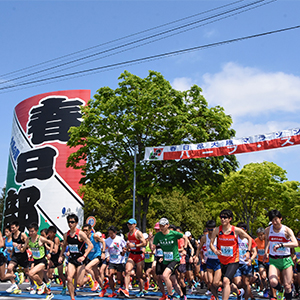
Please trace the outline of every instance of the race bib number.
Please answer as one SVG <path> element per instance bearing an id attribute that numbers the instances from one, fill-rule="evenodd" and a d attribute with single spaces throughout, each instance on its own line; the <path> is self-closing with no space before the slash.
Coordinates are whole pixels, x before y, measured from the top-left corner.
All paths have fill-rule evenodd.
<path id="1" fill-rule="evenodd" d="M 31 249 L 33 257 L 38 257 L 39 259 L 40 255 L 40 251 L 36 249 Z"/>
<path id="2" fill-rule="evenodd" d="M 135 247 L 131 247 L 130 250 L 136 250 L 135 243 L 132 242 L 132 243 L 134 246 Z"/>
<path id="3" fill-rule="evenodd" d="M 161 249 L 157 249 L 156 252 L 156 256 L 162 257 L 163 255 L 163 250 Z"/>
<path id="4" fill-rule="evenodd" d="M 300 252 L 296 252 L 295 255 L 296 253 L 296 258 L 299 259 L 300 259 Z"/>
<path id="5" fill-rule="evenodd" d="M 72 253 L 78 253 L 79 252 L 78 249 L 78 245 L 74 244 L 76 245 L 69 245 L 69 251 Z"/>
<path id="6" fill-rule="evenodd" d="M 208 250 L 207 254 L 209 254 L 206 256 L 211 257 L 217 257 L 217 256 L 212 250 Z"/>
<path id="7" fill-rule="evenodd" d="M 172 261 L 173 259 L 173 252 L 164 252 L 164 260 L 167 261 Z"/>
<path id="8" fill-rule="evenodd" d="M 118 259 L 118 255 L 116 254 L 112 254 L 110 255 L 111 259 L 115 259 L 113 260 Z"/>
<path id="9" fill-rule="evenodd" d="M 19 248 L 18 247 L 14 247 L 14 252 L 16 253 L 20 253 L 21 252 Z"/>
<path id="10" fill-rule="evenodd" d="M 149 253 L 145 253 L 145 259 L 150 259 L 150 254 Z"/>
<path id="11" fill-rule="evenodd" d="M 276 253 L 280 255 L 281 253 L 281 255 L 285 254 L 285 249 L 286 251 L 285 247 L 281 247 L 277 249 L 276 252 Z"/>
<path id="12" fill-rule="evenodd" d="M 232 257 L 233 257 L 233 247 L 227 246 L 221 246 L 221 251 L 223 256 Z"/>
<path id="13" fill-rule="evenodd" d="M 241 258 L 242 256 L 242 258 L 246 255 L 247 251 L 248 250 L 243 249 L 239 249 L 239 254 Z"/>
<path id="14" fill-rule="evenodd" d="M 259 256 L 263 256 L 265 254 L 265 250 L 263 249 L 258 249 L 258 254 Z"/>

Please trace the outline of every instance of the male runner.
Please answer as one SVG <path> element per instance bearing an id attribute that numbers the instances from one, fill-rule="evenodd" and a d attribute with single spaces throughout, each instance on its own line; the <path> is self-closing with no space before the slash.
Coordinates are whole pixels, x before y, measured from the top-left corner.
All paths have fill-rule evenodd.
<path id="1" fill-rule="evenodd" d="M 77 283 L 81 286 L 85 283 L 84 276 L 85 278 L 85 267 L 84 262 L 87 256 L 93 248 L 93 245 L 84 232 L 77 228 L 78 222 L 78 216 L 74 214 L 69 214 L 67 218 L 68 225 L 70 229 L 67 233 L 64 234 L 64 240 L 60 255 L 58 261 L 61 264 L 63 260 L 63 256 L 67 246 L 69 246 L 69 251 L 70 255 L 68 260 L 67 283 L 69 293 L 71 297 L 71 300 L 75 300 L 75 288 L 73 284 L 73 279 L 77 279 Z M 85 246 L 86 243 L 87 249 Z"/>
<path id="2" fill-rule="evenodd" d="M 111 225 L 108 229 L 108 233 L 109 237 L 105 240 L 106 246 L 106 253 L 109 254 L 109 264 L 108 268 L 109 278 L 109 285 L 113 293 L 107 296 L 111 298 L 113 297 L 117 297 L 117 293 L 115 291 L 115 287 L 114 276 L 116 275 L 118 282 L 123 282 L 123 277 L 122 273 L 124 272 L 125 268 L 125 256 L 124 258 L 125 251 L 126 243 L 124 239 L 121 236 L 117 235 L 117 228 Z M 100 297 L 103 297 L 106 291 L 105 292 L 101 292 Z"/>
<path id="3" fill-rule="evenodd" d="M 169 222 L 166 218 L 162 218 L 159 222 L 160 230 L 154 237 L 153 244 L 153 251 L 158 243 L 163 251 L 162 277 L 166 285 L 168 292 L 168 298 L 173 299 L 172 285 L 177 293 L 180 295 L 180 299 L 185 300 L 187 299 L 183 293 L 176 279 L 175 272 L 178 267 L 180 263 L 180 259 L 178 249 L 178 245 L 177 241 L 181 238 L 184 238 L 185 244 L 189 243 L 187 237 L 181 233 L 169 229 Z"/>
<path id="4" fill-rule="evenodd" d="M 222 300 L 228 300 L 230 293 L 231 289 L 237 293 L 238 300 L 241 299 L 244 292 L 242 288 L 240 291 L 232 281 L 233 277 L 235 273 L 239 266 L 239 258 L 238 237 L 248 240 L 248 249 L 246 250 L 245 259 L 246 261 L 250 259 L 251 247 L 252 243 L 252 239 L 245 231 L 230 224 L 233 218 L 233 214 L 231 210 L 224 209 L 220 213 L 220 217 L 222 225 L 214 229 L 211 239 L 210 243 L 210 247 L 213 252 L 218 255 L 221 264 L 221 268 L 223 279 Z M 215 247 L 214 242 L 217 238 L 217 247 Z"/>
<path id="5" fill-rule="evenodd" d="M 258 294 L 259 296 L 263 296 L 265 291 L 267 290 L 268 285 L 267 280 L 267 276 L 269 268 L 269 260 L 263 262 L 263 260 L 265 252 L 265 230 L 263 227 L 259 227 L 256 232 L 257 233 L 257 237 L 255 241 L 257 245 L 258 261 L 258 268 L 262 286 L 261 285 L 261 290 Z"/>
<path id="6" fill-rule="evenodd" d="M 29 236 L 26 240 L 24 245 L 20 249 L 23 254 L 29 246 L 34 260 L 33 263 L 34 266 L 29 270 L 29 276 L 31 280 L 35 281 L 38 286 L 37 294 L 41 295 L 45 292 L 47 295 L 45 300 L 51 300 L 54 296 L 43 281 L 44 273 L 47 267 L 48 263 L 47 258 L 50 259 L 53 248 L 54 243 L 46 238 L 38 235 L 38 223 L 31 223 L 28 227 L 29 232 Z M 50 252 L 46 257 L 46 253 L 45 244 L 50 245 Z"/>
<path id="7" fill-rule="evenodd" d="M 136 276 L 139 281 L 139 285 L 140 291 L 137 295 L 137 297 L 143 297 L 144 295 L 143 291 L 144 285 L 143 274 L 143 270 L 145 255 L 143 251 L 142 247 L 145 247 L 147 243 L 141 231 L 136 229 L 137 223 L 135 219 L 131 218 L 127 223 L 128 229 L 129 227 L 129 232 L 127 236 L 128 240 L 127 241 L 126 248 L 130 253 L 127 261 L 125 267 L 125 276 L 124 283 L 125 289 L 120 289 L 120 293 L 124 295 L 125 297 L 129 297 L 129 288 L 131 272 L 136 264 Z"/>
<path id="8" fill-rule="evenodd" d="M 210 290 L 212 294 L 211 300 L 215 299 L 219 300 L 218 293 L 218 287 L 221 286 L 221 276 L 222 274 L 221 269 L 221 265 L 217 255 L 212 251 L 210 247 L 210 243 L 216 224 L 214 220 L 210 220 L 206 222 L 206 229 L 208 230 L 208 234 L 203 235 L 200 241 L 200 243 L 197 249 L 196 256 L 197 260 L 199 258 L 200 252 L 203 246 L 206 245 L 207 253 L 207 258 L 206 265 L 208 281 L 208 287 Z M 217 244 L 217 240 L 215 240 L 214 245 L 216 248 Z M 200 263 L 204 263 L 204 260 Z"/>
<path id="9" fill-rule="evenodd" d="M 52 250 L 51 257 L 49 263 L 49 269 L 48 278 L 52 279 L 53 269 L 57 267 L 59 278 L 61 279 L 63 287 L 61 294 L 62 295 L 66 295 L 66 279 L 65 275 L 63 271 L 64 267 L 63 268 L 63 263 L 59 263 L 58 261 L 61 249 L 60 248 L 60 241 L 58 237 L 56 236 L 57 230 L 58 229 L 54 226 L 50 226 L 48 229 L 48 239 L 54 243 L 53 252 Z"/>
<path id="10" fill-rule="evenodd" d="M 24 272 L 28 275 L 29 265 L 28 256 L 26 252 L 22 253 L 20 249 L 25 242 L 27 238 L 27 235 L 19 230 L 19 222 L 17 221 L 13 221 L 10 226 L 12 234 L 13 249 L 13 253 L 10 261 L 8 265 L 7 272 L 4 280 L 10 280 L 12 284 L 6 291 L 8 293 L 21 293 L 21 291 L 18 286 L 17 283 L 19 281 L 18 274 L 14 274 L 14 268 L 18 265 L 19 265 L 24 268 Z"/>
<path id="11" fill-rule="evenodd" d="M 269 219 L 273 224 L 265 230 L 265 237 L 266 241 L 264 258 L 264 262 L 269 258 L 270 265 L 269 268 L 269 279 L 270 285 L 278 291 L 277 300 L 282 300 L 284 296 L 286 300 L 291 300 L 292 298 L 293 263 L 291 256 L 291 248 L 296 248 L 298 245 L 297 241 L 293 232 L 290 228 L 286 226 L 281 223 L 282 219 L 282 215 L 278 210 L 274 209 L 274 210 L 269 211 Z M 278 278 L 281 278 L 284 288 L 283 288 Z M 272 300 L 273 298 L 271 295 L 270 297 Z"/>
<path id="12" fill-rule="evenodd" d="M 97 290 L 97 286 L 101 285 L 102 291 L 104 291 L 103 286 L 103 279 L 105 278 L 100 278 L 100 273 L 98 269 L 98 265 L 102 263 L 102 262 L 105 258 L 105 242 L 103 238 L 98 235 L 94 233 L 92 233 L 92 226 L 89 224 L 84 224 L 82 228 L 82 231 L 86 233 L 87 237 L 88 237 L 93 245 L 93 249 L 91 251 L 88 255 L 88 259 L 89 261 L 86 265 L 85 269 L 87 273 L 91 275 L 94 281 L 97 281 L 98 285 L 97 283 L 94 288 L 91 290 L 93 291 Z M 102 245 L 102 251 L 101 249 L 100 242 Z"/>

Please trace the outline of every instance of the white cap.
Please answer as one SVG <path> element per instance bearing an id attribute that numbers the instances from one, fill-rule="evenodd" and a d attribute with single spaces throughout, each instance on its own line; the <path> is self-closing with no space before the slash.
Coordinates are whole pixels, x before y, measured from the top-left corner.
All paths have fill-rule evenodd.
<path id="1" fill-rule="evenodd" d="M 94 233 L 100 237 L 102 237 L 102 233 L 99 231 Z"/>
<path id="2" fill-rule="evenodd" d="M 190 231 L 186 231 L 185 233 L 185 237 L 186 236 L 188 237 L 192 235 Z"/>
<path id="3" fill-rule="evenodd" d="M 147 239 L 148 238 L 148 234 L 147 233 L 143 233 L 144 238 Z"/>

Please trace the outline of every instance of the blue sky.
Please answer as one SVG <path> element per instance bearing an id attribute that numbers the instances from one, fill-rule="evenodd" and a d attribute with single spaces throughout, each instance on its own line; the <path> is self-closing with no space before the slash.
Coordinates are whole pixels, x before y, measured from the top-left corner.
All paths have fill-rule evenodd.
<path id="1" fill-rule="evenodd" d="M 204 95 L 210 106 L 221 105 L 233 119 L 233 127 L 236 131 L 236 137 L 241 137 L 300 127 L 300 72 L 299 63 L 300 29 L 288 31 L 188 53 L 143 63 L 115 68 L 108 71 L 70 78 L 66 80 L 59 79 L 46 84 L 38 84 L 0 91 L 1 108 L 3 113 L 0 123 L 2 129 L 0 147 L 0 188 L 5 184 L 13 110 L 17 104 L 28 97 L 47 92 L 72 89 L 90 89 L 93 96 L 101 86 L 117 87 L 118 77 L 125 69 L 141 77 L 146 77 L 149 69 L 161 72 L 174 88 L 181 90 L 187 90 L 193 83 L 202 87 Z M 224 12 L 225 8 L 218 10 L 212 10 L 235 1 L 202 0 L 128 1 L 11 1 L 0 1 L 0 39 L 1 43 L 0 70 L 0 87 L 20 82 L 16 77 L 36 71 L 114 47 L 190 22 L 210 17 L 214 14 Z M 299 25 L 300 2 L 296 0 L 278 0 L 276 1 L 261 1 L 264 5 L 227 18 L 199 26 L 191 30 L 110 56 L 54 73 L 50 76 L 82 70 L 144 57 L 217 42 Z M 300 181 L 299 168 L 299 145 L 285 149 L 271 150 L 263 152 L 237 155 L 241 167 L 245 164 L 252 162 L 272 161 L 287 171 L 287 179 Z M 211 11 L 155 30 L 98 47 L 93 47 L 139 32 L 200 13 Z M 82 50 L 91 47 L 95 48 L 69 57 L 17 73 L 9 73 Z M 238 1 L 225 9 L 231 9 L 252 3 L 256 0 Z M 22 79 L 42 78 L 43 73 Z"/>

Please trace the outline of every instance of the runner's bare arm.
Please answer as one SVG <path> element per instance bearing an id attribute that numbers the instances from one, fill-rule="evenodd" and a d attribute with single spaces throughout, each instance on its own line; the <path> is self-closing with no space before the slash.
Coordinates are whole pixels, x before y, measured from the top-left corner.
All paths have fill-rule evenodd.
<path id="1" fill-rule="evenodd" d="M 24 251 L 28 248 L 29 238 L 28 236 L 25 241 L 25 244 L 22 245 L 21 244 L 19 248 L 21 252 L 26 252 Z"/>
<path id="2" fill-rule="evenodd" d="M 67 235 L 65 232 L 64 237 L 64 239 L 61 251 L 59 257 L 58 261 L 61 263 L 63 260 L 63 256 L 67 246 Z"/>
<path id="3" fill-rule="evenodd" d="M 268 258 L 269 255 L 268 251 L 269 247 L 269 233 L 270 227 L 269 227 L 265 229 L 265 252 L 263 258 L 263 262 L 266 262 Z"/>
<path id="4" fill-rule="evenodd" d="M 90 240 L 84 232 L 80 230 L 79 233 L 79 239 L 85 242 L 87 246 L 87 248 L 85 250 L 84 255 L 78 258 L 77 261 L 79 262 L 83 262 L 86 258 L 90 252 L 93 248 L 93 245 Z"/>
<path id="5" fill-rule="evenodd" d="M 210 240 L 210 248 L 216 255 L 220 255 L 222 254 L 221 250 L 216 249 L 215 245 L 214 247 L 214 242 L 219 233 L 219 228 L 216 228 L 213 230 L 212 237 Z"/>

